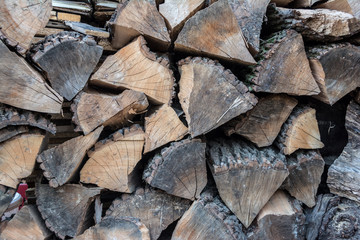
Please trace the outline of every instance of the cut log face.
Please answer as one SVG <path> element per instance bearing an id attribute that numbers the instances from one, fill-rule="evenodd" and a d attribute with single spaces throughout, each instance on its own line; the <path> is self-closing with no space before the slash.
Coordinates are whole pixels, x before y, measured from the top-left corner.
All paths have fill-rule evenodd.
<path id="1" fill-rule="evenodd" d="M 255 107 L 247 113 L 235 118 L 224 126 L 224 131 L 228 136 L 235 133 L 244 137 L 254 143 L 259 147 L 270 146 L 279 134 L 282 125 L 289 116 L 293 109 L 297 104 L 297 100 L 286 95 L 272 95 L 260 99 Z"/>
<path id="2" fill-rule="evenodd" d="M 360 60 L 360 50 L 358 47 L 347 44 L 333 44 L 333 45 L 317 47 L 310 49 L 308 53 L 310 60 L 310 64 L 315 78 L 320 88 L 321 92 L 320 94 L 313 97 L 328 104 L 333 105 L 344 96 L 358 87 L 360 87 L 360 68 L 358 67 Z"/>
<path id="3" fill-rule="evenodd" d="M 144 153 L 147 153 L 166 144 L 170 142 L 175 141 L 181 140 L 184 136 L 188 134 L 188 129 L 181 121 L 178 117 L 174 109 L 166 105 L 163 105 L 152 113 L 147 117 L 145 117 L 145 142 Z"/>
<path id="4" fill-rule="evenodd" d="M 180 142 L 173 143 L 170 147 L 162 149 L 161 153 L 154 156 L 154 157 L 149 163 L 143 174 L 143 179 L 153 187 L 155 187 L 165 191 L 169 194 L 180 197 L 192 200 L 199 197 L 200 193 L 206 185 L 207 179 L 205 156 L 206 143 L 202 143 L 200 139 L 187 139 Z"/>
<path id="5" fill-rule="evenodd" d="M 359 1 L 355 0 L 329 0 L 325 2 L 317 5 L 316 4 L 316 8 L 324 8 L 334 10 L 343 11 L 341 12 L 346 12 L 353 15 L 357 18 L 360 19 L 360 5 Z"/>
<path id="6" fill-rule="evenodd" d="M 231 61 L 242 64 L 250 65 L 256 63 L 248 50 L 241 30 L 227 0 L 221 0 L 198 12 L 186 22 L 175 43 L 175 50 L 188 52 L 221 59 Z"/>
<path id="7" fill-rule="evenodd" d="M 221 198 L 230 209 L 247 228 L 262 208 L 281 185 L 289 173 L 284 163 L 286 157 L 272 148 L 266 148 L 258 149 L 252 145 L 235 139 L 218 139 L 209 143 L 209 156 L 210 166 Z"/>
<path id="8" fill-rule="evenodd" d="M 282 127 L 281 131 L 278 137 L 275 142 L 279 148 L 284 154 L 289 155 L 299 149 L 318 149 L 324 147 L 324 144 L 321 142 L 319 129 L 315 114 L 316 110 L 312 108 L 305 106 L 297 106 Z"/>
<path id="9" fill-rule="evenodd" d="M 92 92 L 84 92 L 80 94 L 75 98 L 74 103 L 71 108 L 74 113 L 73 117 L 73 121 L 79 127 L 75 130 L 80 130 L 84 132 L 85 135 L 91 132 L 97 127 L 101 125 L 110 127 L 116 129 L 128 124 L 129 121 L 137 114 L 143 113 L 147 108 L 149 104 L 145 94 L 140 92 L 130 90 L 126 90 L 118 95 L 104 94 Z"/>
<path id="10" fill-rule="evenodd" d="M 324 170 L 325 163 L 318 151 L 310 150 L 312 151 L 297 151 L 287 159 L 287 167 L 289 171 L 289 176 L 284 182 L 283 186 L 291 195 L 311 208 L 315 205 L 315 199 L 318 187 L 321 181 L 321 177 Z"/>
<path id="11" fill-rule="evenodd" d="M 142 152 L 144 144 L 144 133 L 139 125 L 134 125 L 130 128 L 125 128 L 118 131 L 113 134 L 106 140 L 97 143 L 94 150 L 88 153 L 89 159 L 80 172 L 80 181 L 86 183 L 90 183 L 115 191 L 130 193 L 134 191 L 139 184 L 141 175 L 133 170 L 142 157 Z"/>
<path id="12" fill-rule="evenodd" d="M 356 102 L 351 102 L 347 109 L 346 117 L 346 121 L 345 125 L 348 133 L 348 143 L 345 147 L 341 155 L 335 161 L 330 167 L 328 173 L 327 183 L 332 193 L 354 200 L 360 203 L 360 176 L 359 174 L 360 168 L 360 107 Z"/>
<path id="13" fill-rule="evenodd" d="M 1 129 L 0 130 L 0 143 L 12 138 L 13 137 L 21 134 L 26 133 L 30 131 L 28 127 L 24 126 L 12 126 L 8 127 L 5 128 Z"/>
<path id="14" fill-rule="evenodd" d="M 2 232 L 0 236 L 2 239 L 13 240 L 23 239 L 26 236 L 32 239 L 45 239 L 49 238 L 52 234 L 46 227 L 45 223 L 37 209 L 35 205 L 27 205 L 22 207 L 20 211 L 16 213 L 16 215 L 9 222 L 6 227 Z"/>
<path id="15" fill-rule="evenodd" d="M 20 108 L 33 111 L 48 113 L 59 113 L 61 109 L 63 99 L 50 86 L 46 84 L 44 80 L 39 73 L 34 70 L 25 60 L 9 50 L 5 45 L 5 44 L 0 41 L 0 83 L 2 87 L 0 89 L 0 102 L 3 103 Z"/>
<path id="16" fill-rule="evenodd" d="M 291 95 L 317 95 L 320 91 L 318 86 L 312 74 L 305 50 L 302 36 L 293 30 L 284 30 L 274 34 L 271 36 L 261 44 L 261 50 L 259 53 L 260 60 L 257 65 L 253 67 L 252 72 L 246 76 L 246 80 L 254 84 L 252 87 L 254 91 L 258 92 L 281 93 L 287 93 Z"/>
<path id="17" fill-rule="evenodd" d="M 69 182 L 76 173 L 83 160 L 85 156 L 87 151 L 93 146 L 99 137 L 104 127 L 100 127 L 93 132 L 85 136 L 80 136 L 69 140 L 61 144 L 56 147 L 49 149 L 43 152 L 38 156 L 37 161 L 42 164 L 39 165 L 44 171 L 44 175 L 49 181 L 49 185 L 55 188 Z"/>
<path id="18" fill-rule="evenodd" d="M 7 187 L 3 185 L 0 185 L 0 218 L 7 209 L 11 202 L 16 191 L 15 189 Z"/>
<path id="19" fill-rule="evenodd" d="M 17 51 L 24 55 L 30 46 L 32 39 L 39 30 L 45 27 L 49 19 L 52 7 L 52 2 L 47 0 L 20 0 L 15 2 L 12 0 L 2 0 L 0 6 L 0 39 L 6 39 L 7 44 L 17 48 Z"/>
<path id="20" fill-rule="evenodd" d="M 0 184 L 16 189 L 18 184 L 22 178 L 28 177 L 32 172 L 36 162 L 36 158 L 38 154 L 44 147 L 43 142 L 45 135 L 38 132 L 33 132 L 20 135 L 0 144 Z"/>
<path id="21" fill-rule="evenodd" d="M 172 71 L 168 67 L 169 63 L 162 57 L 158 57 L 147 48 L 146 42 L 142 36 L 140 36 L 130 44 L 118 51 L 115 55 L 109 56 L 95 74 L 90 78 L 90 83 L 98 86 L 119 89 L 131 89 L 137 91 L 143 92 L 148 96 L 149 100 L 157 104 L 170 104 L 171 100 L 174 95 L 174 90 L 175 82 Z"/>
<path id="22" fill-rule="evenodd" d="M 154 240 L 158 239 L 162 231 L 168 227 L 173 222 L 180 218 L 189 207 L 191 203 L 190 201 L 169 195 L 161 191 L 149 188 L 144 188 L 146 189 L 138 188 L 135 193 L 131 195 L 127 194 L 123 194 L 121 199 L 116 199 L 110 207 L 106 214 L 106 217 L 116 217 L 125 216 L 138 218 L 149 230 L 151 239 Z"/>
<path id="23" fill-rule="evenodd" d="M 251 109 L 257 102 L 257 98 L 248 91 L 247 87 L 234 76 L 229 70 L 225 70 L 220 64 L 209 59 L 196 57 L 192 59 L 188 58 L 179 62 L 181 76 L 179 97 L 182 108 L 185 113 L 191 136 L 194 137 L 204 134 L 220 126 L 235 117 Z"/>
<path id="24" fill-rule="evenodd" d="M 79 185 L 71 184 L 65 185 L 55 189 L 46 184 L 37 184 L 36 189 L 37 205 L 42 217 L 45 221 L 47 227 L 56 234 L 59 238 L 63 239 L 67 236 L 70 237 L 74 237 L 84 232 L 84 230 L 88 228 L 91 221 L 92 215 L 93 209 L 90 207 L 96 195 L 100 194 L 100 188 L 89 188 Z"/>
<path id="25" fill-rule="evenodd" d="M 73 99 L 84 87 L 97 64 L 102 54 L 102 47 L 98 46 L 93 38 L 76 32 L 69 32 L 65 31 L 54 35 L 49 36 L 35 46 L 32 50 L 31 58 L 46 74 L 54 90 L 58 92 L 62 96 L 69 101 Z"/>
<path id="26" fill-rule="evenodd" d="M 118 49 L 124 46 L 137 36 L 142 35 L 146 37 L 148 41 L 152 41 L 158 45 L 163 50 L 167 50 L 170 45 L 171 40 L 164 20 L 158 11 L 154 0 L 131 0 L 120 5 L 114 17 L 109 23 L 113 37 L 112 42 L 112 46 Z"/>

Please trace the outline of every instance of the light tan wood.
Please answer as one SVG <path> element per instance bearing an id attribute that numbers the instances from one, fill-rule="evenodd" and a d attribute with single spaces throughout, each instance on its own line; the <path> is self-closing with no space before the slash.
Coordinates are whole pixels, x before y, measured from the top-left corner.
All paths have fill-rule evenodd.
<path id="1" fill-rule="evenodd" d="M 279 190 L 274 193 L 274 194 L 269 200 L 266 205 L 262 208 L 257 217 L 257 220 L 260 220 L 267 215 L 291 215 L 295 213 L 295 212 L 290 203 L 288 197 L 283 191 Z"/>
<path id="2" fill-rule="evenodd" d="M 63 31 L 63 29 L 53 28 L 46 27 L 41 29 L 36 33 L 36 35 L 34 36 L 39 37 L 44 37 L 48 36 L 52 34 L 56 34 L 62 31 Z"/>
<path id="3" fill-rule="evenodd" d="M 334 10 L 336 10 L 349 13 L 353 15 L 357 18 L 360 19 L 360 2 L 357 0 L 329 0 L 325 2 L 315 6 L 317 7 L 315 8 L 324 8 Z"/>
<path id="4" fill-rule="evenodd" d="M 80 22 L 81 20 L 81 15 L 68 13 L 61 12 L 57 12 L 57 20 L 60 21 L 69 21 Z"/>

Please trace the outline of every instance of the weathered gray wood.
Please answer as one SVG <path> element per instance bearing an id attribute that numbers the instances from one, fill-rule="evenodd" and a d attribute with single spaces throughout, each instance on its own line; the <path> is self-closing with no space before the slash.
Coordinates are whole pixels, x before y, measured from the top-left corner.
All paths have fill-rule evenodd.
<path id="1" fill-rule="evenodd" d="M 26 133 L 30 131 L 28 127 L 24 126 L 11 126 L 4 128 L 0 129 L 0 143 L 10 139 L 14 137 L 23 133 Z"/>
<path id="2" fill-rule="evenodd" d="M 324 8 L 334 10 L 343 11 L 341 12 L 346 12 L 353 15 L 357 18 L 360 19 L 360 2 L 356 0 L 328 0 L 328 1 L 320 3 L 315 6 L 317 8 Z"/>
<path id="3" fill-rule="evenodd" d="M 83 34 L 101 38 L 108 38 L 110 37 L 110 33 L 104 29 L 102 28 L 95 27 L 91 25 L 84 23 L 79 22 L 65 21 L 65 25 L 68 26 L 75 31 L 77 31 Z"/>
<path id="4" fill-rule="evenodd" d="M 16 191 L 15 189 L 9 187 L 3 186 L 5 185 L 0 185 L 0 218 L 9 206 Z"/>

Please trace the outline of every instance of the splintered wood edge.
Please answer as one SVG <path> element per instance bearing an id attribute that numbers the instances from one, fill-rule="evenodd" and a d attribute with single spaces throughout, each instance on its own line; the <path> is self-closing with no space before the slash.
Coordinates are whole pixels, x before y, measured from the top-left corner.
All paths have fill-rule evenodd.
<path id="1" fill-rule="evenodd" d="M 71 112 L 73 112 L 72 122 L 74 123 L 76 127 L 74 129 L 75 132 L 83 132 L 83 128 L 82 130 L 81 126 L 77 112 L 78 105 L 80 101 L 83 94 L 85 94 L 85 92 L 81 91 L 73 100 L 72 105 L 71 103 L 70 108 Z"/>

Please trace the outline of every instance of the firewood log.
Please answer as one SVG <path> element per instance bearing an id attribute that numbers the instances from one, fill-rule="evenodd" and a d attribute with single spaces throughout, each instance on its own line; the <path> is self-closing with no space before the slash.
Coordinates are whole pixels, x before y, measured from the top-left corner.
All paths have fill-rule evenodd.
<path id="1" fill-rule="evenodd" d="M 88 35 L 101 38 L 108 38 L 110 37 L 110 33 L 104 29 L 102 28 L 95 27 L 91 25 L 85 23 L 69 21 L 65 21 L 65 25 L 70 27 L 72 30 Z"/>
<path id="2" fill-rule="evenodd" d="M 197 58 L 189 58 L 182 60 L 178 63 L 181 75 L 180 84 L 180 91 L 178 95 L 182 108 L 185 113 L 191 136 L 194 137 L 204 134 L 220 126 L 235 117 L 251 109 L 257 102 L 257 98 L 249 92 L 248 88 L 233 75 L 230 70 L 225 70 L 220 64 L 209 59 L 196 57 Z"/>
<path id="3" fill-rule="evenodd" d="M 360 88 L 358 88 L 355 94 L 354 101 L 358 103 L 359 105 L 360 103 Z"/>
<path id="4" fill-rule="evenodd" d="M 341 12 L 346 12 L 353 15 L 357 18 L 360 19 L 360 5 L 358 1 L 356 0 L 329 0 L 327 1 L 317 5 L 316 8 L 324 8 L 334 10 L 343 11 Z"/>
<path id="5" fill-rule="evenodd" d="M 304 8 L 313 6 L 314 4 L 322 0 L 294 0 L 294 2 L 293 7 L 298 8 Z"/>
<path id="6" fill-rule="evenodd" d="M 244 137 L 260 147 L 270 146 L 279 134 L 282 124 L 286 121 L 293 109 L 297 104 L 297 100 L 286 95 L 271 95 L 260 99 L 256 106 L 245 114 L 235 118 L 226 124 L 225 123 L 224 130 L 228 136 L 235 133 Z"/>
<path id="7" fill-rule="evenodd" d="M 116 199 L 112 204 L 106 213 L 106 217 L 117 217 L 124 216 L 138 218 L 149 230 L 151 239 L 154 240 L 158 239 L 162 231 L 168 227 L 173 222 L 180 218 L 190 206 L 191 202 L 190 201 L 169 195 L 161 191 L 150 188 L 138 188 L 134 194 L 123 194 L 121 199 Z"/>
<path id="8" fill-rule="evenodd" d="M 16 136 L 24 133 L 28 133 L 30 130 L 28 127 L 24 126 L 11 126 L 9 127 L 8 127 L 0 129 L 0 143 L 8 140 Z"/>
<path id="9" fill-rule="evenodd" d="M 97 143 L 93 151 L 88 152 L 89 159 L 80 172 L 80 178 L 81 182 L 95 184 L 101 187 L 109 189 L 113 191 L 125 192 L 130 193 L 134 191 L 141 181 L 141 174 L 135 170 L 135 167 L 142 157 L 142 152 L 144 144 L 144 133 L 139 125 L 134 125 L 131 127 L 122 129 L 114 133 L 107 139 Z"/>
<path id="10" fill-rule="evenodd" d="M 206 185 L 207 179 L 205 156 L 206 143 L 202 143 L 200 139 L 185 139 L 185 140 L 171 144 L 170 147 L 162 149 L 160 153 L 155 155 L 148 165 L 143 174 L 143 179 L 151 186 L 165 191 L 169 194 L 180 197 L 192 200 L 199 197 L 201 192 Z"/>
<path id="11" fill-rule="evenodd" d="M 141 36 L 120 50 L 115 55 L 109 56 L 95 74 L 90 78 L 90 83 L 101 87 L 105 87 L 114 89 L 131 89 L 137 91 L 144 92 L 150 100 L 156 104 L 170 104 L 174 94 L 174 90 L 175 80 L 172 72 L 169 68 L 169 64 L 167 60 L 161 57 L 157 57 L 154 53 L 150 52 L 149 48 L 146 46 L 146 42 L 142 36 Z"/>
<path id="12" fill-rule="evenodd" d="M 0 185 L 0 218 L 7 209 L 11 202 L 16 191 L 16 189 L 4 186 L 5 185 Z"/>
<path id="13" fill-rule="evenodd" d="M 104 127 L 100 127 L 91 133 L 87 135 L 74 138 L 67 141 L 61 144 L 56 147 L 49 149 L 43 152 L 38 156 L 37 161 L 42 164 L 39 165 L 44 171 L 44 175 L 49 181 L 49 185 L 55 188 L 64 184 L 68 182 L 73 178 L 80 166 L 85 156 L 87 151 L 93 146 L 99 137 Z"/>
<path id="14" fill-rule="evenodd" d="M 275 6 L 284 7 L 288 5 L 295 0 L 271 0 L 271 3 L 275 3 L 277 5 Z"/>
<path id="15" fill-rule="evenodd" d="M 223 139 L 219 138 L 213 141 L 208 142 L 210 147 L 209 152 L 209 159 L 210 167 L 218 189 L 220 196 L 227 206 L 238 218 L 247 229 L 265 204 L 280 186 L 289 174 L 284 162 L 286 158 L 275 149 L 271 147 L 257 149 L 254 145 L 235 139 Z"/>
<path id="16" fill-rule="evenodd" d="M 68 0 L 52 0 L 53 9 L 65 12 L 74 13 L 83 15 L 87 16 L 91 16 L 92 8 L 91 4 L 89 3 L 76 1 Z"/>
<path id="17" fill-rule="evenodd" d="M 94 210 L 92 203 L 95 196 L 100 194 L 100 188 L 87 188 L 83 186 L 74 184 L 68 184 L 55 189 L 46 184 L 36 184 L 36 202 L 42 217 L 45 221 L 47 227 L 56 234 L 59 238 L 64 239 L 67 237 L 74 237 L 83 233 L 90 225 Z"/>

